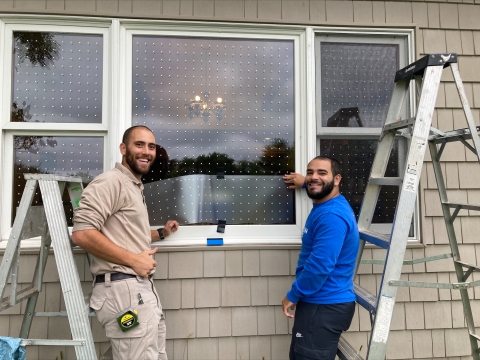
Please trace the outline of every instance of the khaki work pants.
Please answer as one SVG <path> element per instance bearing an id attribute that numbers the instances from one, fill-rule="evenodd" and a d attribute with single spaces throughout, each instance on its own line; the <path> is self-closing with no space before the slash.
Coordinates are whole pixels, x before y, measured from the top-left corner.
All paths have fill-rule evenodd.
<path id="1" fill-rule="evenodd" d="M 110 338 L 114 360 L 168 360 L 165 348 L 166 338 L 166 331 L 165 320 L 160 301 L 152 280 L 140 277 L 116 281 L 110 281 L 110 275 L 106 274 L 104 283 L 95 284 L 90 301 L 90 305 L 95 311 L 98 320 L 106 332 L 106 336 Z M 129 308 L 137 310 L 139 325 L 125 332 L 122 331 L 116 319 L 118 314 Z M 144 303 L 139 304 L 139 293 Z"/>

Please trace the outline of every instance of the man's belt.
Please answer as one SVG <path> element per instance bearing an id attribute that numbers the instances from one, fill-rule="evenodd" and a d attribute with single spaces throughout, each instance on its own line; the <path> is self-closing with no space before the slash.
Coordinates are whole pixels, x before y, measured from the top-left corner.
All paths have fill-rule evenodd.
<path id="1" fill-rule="evenodd" d="M 113 281 L 117 281 L 132 278 L 136 278 L 136 275 L 129 274 L 118 272 L 112 272 L 114 273 L 110 273 L 110 280 Z M 104 283 L 105 281 L 105 274 L 101 274 L 103 275 L 96 275 L 95 278 L 95 283 Z"/>

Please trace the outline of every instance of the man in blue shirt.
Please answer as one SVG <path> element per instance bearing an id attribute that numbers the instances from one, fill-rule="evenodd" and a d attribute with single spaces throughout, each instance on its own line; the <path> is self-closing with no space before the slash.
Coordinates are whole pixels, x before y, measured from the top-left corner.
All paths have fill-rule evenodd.
<path id="1" fill-rule="evenodd" d="M 288 317 L 294 317 L 289 311 L 296 308 L 290 352 L 290 360 L 334 360 L 341 333 L 349 328 L 355 311 L 355 299 L 353 279 L 359 243 L 359 234 L 353 210 L 339 191 L 339 185 L 341 180 L 340 165 L 336 159 L 319 155 L 308 164 L 305 183 L 308 196 L 312 199 L 313 207 L 308 217 L 303 231 L 302 244 L 296 271 L 296 278 L 282 302 L 284 314 Z"/>

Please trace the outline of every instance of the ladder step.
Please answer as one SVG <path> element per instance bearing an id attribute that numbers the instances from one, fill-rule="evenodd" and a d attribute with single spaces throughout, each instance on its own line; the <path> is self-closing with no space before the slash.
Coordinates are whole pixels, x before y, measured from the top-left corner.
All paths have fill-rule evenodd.
<path id="1" fill-rule="evenodd" d="M 369 230 L 359 230 L 360 235 L 360 239 L 378 246 L 387 250 L 390 244 L 390 235 L 388 234 L 383 234 Z"/>
<path id="2" fill-rule="evenodd" d="M 389 131 L 401 129 L 405 128 L 414 124 L 416 119 L 417 118 L 413 117 L 412 118 L 401 120 L 388 124 L 385 125 L 383 130 L 385 131 Z"/>
<path id="3" fill-rule="evenodd" d="M 474 338 L 478 341 L 480 341 L 480 338 L 477 334 L 469 333 L 470 336 Z"/>
<path id="4" fill-rule="evenodd" d="M 471 269 L 473 269 L 473 271 L 479 271 L 480 273 L 480 267 L 466 263 L 462 261 L 454 260 L 454 262 L 459 264 L 466 268 Z"/>
<path id="5" fill-rule="evenodd" d="M 449 131 L 448 131 L 442 134 L 436 134 L 429 136 L 429 141 L 432 141 L 437 144 L 443 142 L 443 141 L 450 142 L 460 141 L 460 139 L 467 140 L 471 139 L 472 137 L 471 133 L 469 128 L 465 128 L 461 129 Z M 477 132 L 480 132 L 480 126 L 476 127 Z"/>
<path id="6" fill-rule="evenodd" d="M 100 360 L 113 360 L 113 356 L 112 349 L 111 346 L 102 356 L 101 354 Z"/>
<path id="7" fill-rule="evenodd" d="M 37 293 L 38 293 L 38 289 L 36 287 L 30 286 L 26 288 L 18 291 L 17 293 L 15 305 L 29 298 Z M 0 305 L 0 312 L 11 307 L 10 302 L 10 298 L 9 296 L 2 298 Z"/>
<path id="8" fill-rule="evenodd" d="M 390 186 L 401 186 L 403 182 L 403 178 L 397 177 L 371 177 L 369 180 L 369 184 L 379 185 Z"/>
<path id="9" fill-rule="evenodd" d="M 338 346 L 337 355 L 341 360 L 363 360 L 363 359 L 357 351 L 357 350 L 352 347 L 345 339 L 342 335 L 339 340 Z"/>
<path id="10" fill-rule="evenodd" d="M 465 210 L 471 210 L 480 211 L 480 205 L 464 204 L 455 203 L 447 202 L 442 203 L 450 207 L 451 208 L 459 208 L 460 210 L 464 209 Z"/>
<path id="11" fill-rule="evenodd" d="M 374 314 L 376 313 L 377 303 L 377 297 L 369 292 L 369 291 L 363 288 L 359 285 L 358 284 L 354 284 L 354 291 L 356 295 L 357 301 L 357 303 L 370 312 L 368 313 Z"/>

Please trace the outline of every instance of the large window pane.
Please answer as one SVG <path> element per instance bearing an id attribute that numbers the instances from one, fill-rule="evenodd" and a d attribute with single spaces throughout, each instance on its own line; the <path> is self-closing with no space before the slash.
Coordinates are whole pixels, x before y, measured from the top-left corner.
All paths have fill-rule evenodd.
<path id="1" fill-rule="evenodd" d="M 398 68 L 398 45 L 331 43 L 321 42 L 321 110 L 322 126 L 327 127 L 382 127 L 386 117 L 393 89 L 395 72 Z"/>
<path id="2" fill-rule="evenodd" d="M 146 125 L 154 131 L 157 142 L 162 148 L 162 161 L 168 165 L 166 170 L 162 168 L 162 176 L 150 175 L 146 177 L 146 194 L 152 224 L 159 224 L 169 217 L 175 217 L 183 223 L 196 224 L 211 224 L 224 219 L 229 224 L 294 224 L 294 197 L 281 180 L 281 174 L 295 169 L 294 156 L 294 41 L 133 36 L 133 123 Z"/>
<path id="3" fill-rule="evenodd" d="M 102 123 L 102 81 L 103 59 L 103 35 L 81 34 L 71 34 L 44 32 L 14 32 L 13 65 L 13 82 L 11 118 L 11 122 L 81 123 Z"/>
<path id="4" fill-rule="evenodd" d="M 21 135 L 23 136 L 14 136 L 14 178 L 12 219 L 14 219 L 26 182 L 23 175 L 27 173 L 52 174 L 78 176 L 82 178 L 84 185 L 88 184 L 93 178 L 103 172 L 103 160 L 104 142 L 103 137 L 78 137 Z M 68 201 L 68 197 L 64 197 L 64 204 L 67 220 L 71 226 L 72 209 Z M 33 206 L 40 206 L 43 204 L 39 190 L 37 190 L 32 203 Z"/>

